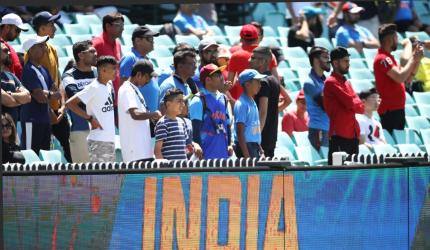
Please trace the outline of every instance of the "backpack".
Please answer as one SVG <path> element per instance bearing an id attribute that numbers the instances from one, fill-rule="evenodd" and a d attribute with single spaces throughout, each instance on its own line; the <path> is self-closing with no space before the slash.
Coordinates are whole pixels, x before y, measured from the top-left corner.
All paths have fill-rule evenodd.
<path id="1" fill-rule="evenodd" d="M 175 39 L 175 35 L 180 34 L 181 34 L 181 31 L 172 23 L 165 23 L 161 29 L 160 30 L 160 35 L 164 35 L 163 34 L 167 35 L 173 40 Z"/>

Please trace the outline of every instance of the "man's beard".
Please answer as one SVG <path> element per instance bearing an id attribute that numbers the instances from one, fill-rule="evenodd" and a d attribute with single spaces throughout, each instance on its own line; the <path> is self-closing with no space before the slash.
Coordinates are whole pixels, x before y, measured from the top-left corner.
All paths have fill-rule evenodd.
<path id="1" fill-rule="evenodd" d="M 343 75 L 348 74 L 349 70 L 349 68 L 347 68 L 343 69 L 339 68 L 339 72 Z"/>

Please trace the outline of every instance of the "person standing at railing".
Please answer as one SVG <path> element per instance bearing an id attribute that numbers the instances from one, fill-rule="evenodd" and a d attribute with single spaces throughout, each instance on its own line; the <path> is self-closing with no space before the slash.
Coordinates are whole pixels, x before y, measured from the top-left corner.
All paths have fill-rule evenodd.
<path id="1" fill-rule="evenodd" d="M 362 102 L 354 91 L 350 83 L 344 76 L 349 70 L 349 56 L 347 49 L 342 47 L 338 47 L 331 51 L 330 56 L 333 71 L 331 75 L 325 80 L 323 94 L 324 107 L 330 120 L 329 135 L 329 141 L 328 164 L 332 165 L 332 154 L 335 152 L 345 152 L 348 154 L 358 154 L 359 150 L 359 144 L 360 128 L 355 116 L 356 113 L 364 113 L 364 107 Z"/>

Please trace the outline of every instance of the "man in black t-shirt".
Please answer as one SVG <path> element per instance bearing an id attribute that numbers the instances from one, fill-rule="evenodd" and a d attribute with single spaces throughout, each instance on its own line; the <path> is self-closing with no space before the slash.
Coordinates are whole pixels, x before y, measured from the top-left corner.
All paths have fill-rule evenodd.
<path id="1" fill-rule="evenodd" d="M 321 36 L 318 26 L 322 25 L 319 19 L 322 12 L 321 8 L 316 8 L 312 6 L 307 6 L 302 9 L 299 15 L 299 22 L 296 26 L 291 27 L 288 33 L 288 47 L 302 47 L 306 51 L 308 47 L 314 46 L 314 38 Z"/>
<path id="2" fill-rule="evenodd" d="M 273 157 L 277 139 L 278 124 L 279 110 L 285 109 L 291 102 L 291 100 L 284 88 L 280 84 L 279 79 L 270 74 L 269 66 L 271 62 L 272 54 L 269 47 L 260 46 L 254 49 L 250 59 L 250 68 L 257 70 L 259 73 L 268 75 L 268 77 L 261 79 L 261 88 L 259 92 L 254 98 L 259 110 L 260 123 L 262 134 L 262 140 L 261 145 L 264 151 L 265 156 L 269 157 Z M 283 96 L 282 101 L 279 105 L 280 93 Z"/>

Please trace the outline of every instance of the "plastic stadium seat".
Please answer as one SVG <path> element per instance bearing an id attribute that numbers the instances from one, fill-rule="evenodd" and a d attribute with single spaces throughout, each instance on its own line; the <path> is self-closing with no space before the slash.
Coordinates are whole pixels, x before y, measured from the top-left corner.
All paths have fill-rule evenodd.
<path id="1" fill-rule="evenodd" d="M 240 41 L 240 36 L 227 36 L 228 39 L 231 46 L 238 44 Z"/>
<path id="2" fill-rule="evenodd" d="M 416 105 L 410 104 L 406 104 L 405 107 L 405 112 L 406 116 L 419 116 L 419 114 L 415 108 L 413 107 Z"/>
<path id="3" fill-rule="evenodd" d="M 230 43 L 226 36 L 222 35 L 214 35 L 216 36 L 212 36 L 209 38 L 214 40 L 219 44 L 223 44 L 229 46 L 230 46 Z M 202 38 L 204 39 L 207 37 L 205 36 Z"/>
<path id="4" fill-rule="evenodd" d="M 95 14 L 81 14 L 77 13 L 75 17 L 78 24 L 89 25 L 93 24 L 97 24 L 101 26 L 102 24 L 102 22 L 100 18 Z"/>
<path id="5" fill-rule="evenodd" d="M 263 29 L 264 37 L 278 37 L 278 36 L 274 29 L 270 26 L 263 26 Z"/>
<path id="6" fill-rule="evenodd" d="M 68 56 L 66 51 L 62 47 L 56 46 L 54 46 L 56 49 L 58 57 L 66 57 Z"/>
<path id="7" fill-rule="evenodd" d="M 374 74 L 367 69 L 360 69 L 350 68 L 349 70 L 349 74 L 351 77 L 351 79 L 366 79 L 374 81 Z"/>
<path id="8" fill-rule="evenodd" d="M 354 48 L 347 48 L 349 55 L 350 53 L 350 58 L 353 59 L 358 59 L 362 58 L 362 57 L 358 51 Z"/>
<path id="9" fill-rule="evenodd" d="M 277 11 L 273 12 L 268 12 L 264 14 L 262 24 L 263 22 L 263 25 L 270 27 L 273 29 L 275 29 L 280 26 L 285 26 L 286 22 L 285 18 L 285 14 Z M 266 36 L 266 31 L 264 31 L 264 35 Z M 277 36 L 276 34 L 273 36 Z"/>
<path id="10" fill-rule="evenodd" d="M 11 44 L 11 45 L 17 53 L 24 53 L 23 48 L 22 50 L 22 45 L 18 44 Z"/>
<path id="11" fill-rule="evenodd" d="M 413 117 L 406 116 L 406 120 L 408 127 L 414 129 L 418 131 L 421 129 L 423 129 L 430 128 L 430 123 L 428 119 L 427 121 L 427 118 L 421 116 Z"/>
<path id="12" fill-rule="evenodd" d="M 65 67 L 72 58 L 68 57 L 59 57 L 59 68 L 60 74 L 62 74 L 64 70 Z"/>
<path id="13" fill-rule="evenodd" d="M 90 30 L 88 25 L 76 24 L 64 24 L 64 29 L 66 34 L 71 35 L 72 41 L 74 35 L 78 35 L 91 34 L 90 31 Z"/>
<path id="14" fill-rule="evenodd" d="M 154 44 L 158 45 L 162 45 L 166 46 L 170 48 L 173 48 L 175 46 L 175 42 L 167 35 L 160 35 L 156 37 L 154 37 Z"/>
<path id="15" fill-rule="evenodd" d="M 216 34 L 214 35 L 221 36 L 225 36 L 225 34 L 221 28 L 219 26 L 215 25 L 210 25 L 209 28 L 210 29 Z"/>
<path id="16" fill-rule="evenodd" d="M 295 70 L 297 73 L 299 79 L 302 80 L 307 79 L 309 77 L 310 69 L 305 67 L 301 68 L 303 67 L 299 67 L 295 68 Z"/>
<path id="17" fill-rule="evenodd" d="M 103 32 L 103 28 L 102 25 L 96 24 L 91 24 L 90 26 L 91 34 L 95 35 L 93 36 L 98 36 Z"/>
<path id="18" fill-rule="evenodd" d="M 412 32 L 406 31 L 405 33 L 405 37 L 411 37 L 413 36 L 418 38 L 419 40 L 424 41 L 430 39 L 430 36 L 424 31 L 416 32 Z"/>
<path id="19" fill-rule="evenodd" d="M 154 59 L 156 60 L 155 61 L 158 68 L 169 68 L 173 63 L 173 57 L 158 57 Z"/>
<path id="20" fill-rule="evenodd" d="M 311 146 L 298 146 L 295 148 L 297 156 L 297 160 L 307 162 L 312 166 L 321 165 L 327 165 L 327 159 L 322 159 L 321 157 L 315 149 Z"/>
<path id="21" fill-rule="evenodd" d="M 61 152 L 58 150 L 40 150 L 39 154 L 41 159 L 43 159 L 43 161 L 50 163 L 62 163 L 62 159 Z"/>
<path id="22" fill-rule="evenodd" d="M 92 37 L 94 37 L 90 34 L 83 34 L 81 35 L 71 35 L 71 39 L 73 44 L 77 43 L 76 42 L 88 40 L 92 40 Z"/>
<path id="23" fill-rule="evenodd" d="M 300 47 L 288 47 L 282 49 L 283 51 L 284 57 L 289 60 L 290 59 L 305 58 L 309 61 L 307 53 Z"/>
<path id="24" fill-rule="evenodd" d="M 281 47 L 281 45 L 277 39 L 278 38 L 272 37 L 268 37 L 264 36 L 263 40 L 260 42 L 259 46 L 277 46 Z"/>
<path id="25" fill-rule="evenodd" d="M 62 34 L 58 34 L 56 35 L 55 35 L 54 39 L 52 39 L 48 40 L 48 44 L 49 42 L 50 44 L 62 47 L 65 46 L 72 45 L 71 41 L 69 37 L 69 36 Z"/>
<path id="26" fill-rule="evenodd" d="M 36 32 L 32 26 L 32 25 L 28 23 L 24 23 L 23 25 L 28 29 L 28 31 L 24 31 L 20 34 L 22 35 L 23 34 L 36 34 Z"/>
<path id="27" fill-rule="evenodd" d="M 311 144 L 308 138 L 308 131 L 301 132 L 293 131 L 293 139 L 295 142 L 297 146 L 311 146 Z"/>
<path id="28" fill-rule="evenodd" d="M 140 25 L 136 24 L 127 24 L 129 25 L 124 25 L 124 28 L 123 35 L 126 34 L 132 35 L 133 31 Z"/>
<path id="29" fill-rule="evenodd" d="M 426 152 L 429 154 L 430 154 L 430 144 L 426 144 L 425 147 Z"/>
<path id="30" fill-rule="evenodd" d="M 324 159 L 328 158 L 328 150 L 329 152 L 328 146 L 321 146 L 319 152 L 321 156 L 322 159 Z"/>
<path id="31" fill-rule="evenodd" d="M 281 26 L 277 27 L 277 28 L 279 36 L 279 37 L 283 38 L 282 37 L 286 38 L 288 37 L 288 33 L 290 28 L 288 27 L 282 27 Z"/>
<path id="32" fill-rule="evenodd" d="M 161 46 L 154 46 L 154 50 L 149 53 L 148 57 L 152 58 L 161 57 L 168 57 L 172 58 L 173 56 L 172 52 L 170 51 L 168 47 L 160 45 Z"/>
<path id="33" fill-rule="evenodd" d="M 189 35 L 175 35 L 176 44 L 177 43 L 187 43 L 194 47 L 195 48 L 197 48 L 200 42 L 200 39 L 196 36 L 191 34 Z"/>
<path id="34" fill-rule="evenodd" d="M 61 27 L 56 23 L 54 23 L 54 25 L 56 29 L 56 36 L 60 34 L 65 34 L 65 33 L 62 27 Z"/>
<path id="35" fill-rule="evenodd" d="M 361 80 L 355 78 L 350 80 L 352 86 L 355 92 L 358 94 L 363 91 L 368 90 L 375 87 L 373 83 L 369 80 L 363 79 L 365 80 Z"/>
<path id="36" fill-rule="evenodd" d="M 129 18 L 127 18 L 129 17 L 123 14 L 122 15 L 124 19 L 124 25 L 128 25 L 133 24 Z"/>
<path id="37" fill-rule="evenodd" d="M 287 58 L 289 63 L 290 67 L 294 69 L 303 68 L 308 70 L 308 73 L 311 67 L 310 63 L 308 58 Z"/>
<path id="38" fill-rule="evenodd" d="M 277 137 L 277 147 L 284 147 L 288 148 L 291 152 L 294 152 L 295 148 L 295 146 L 294 142 L 290 136 L 285 132 L 281 131 L 279 131 Z M 281 118 L 280 120 L 282 120 Z"/>
<path id="39" fill-rule="evenodd" d="M 389 154 L 390 155 L 397 153 L 397 149 L 392 146 L 393 145 L 387 144 L 382 144 L 378 145 L 373 145 L 373 149 L 376 155 L 385 155 Z"/>
<path id="40" fill-rule="evenodd" d="M 327 38 L 323 37 L 319 37 L 321 38 L 316 38 L 314 39 L 315 45 L 316 46 L 324 47 L 325 48 L 329 50 L 332 50 L 334 48 L 330 41 Z"/>
<path id="41" fill-rule="evenodd" d="M 430 119 L 430 104 L 419 104 L 417 105 L 421 116 L 425 117 L 429 119 Z"/>
<path id="42" fill-rule="evenodd" d="M 277 68 L 279 75 L 280 75 L 284 77 L 284 81 L 285 79 L 292 80 L 298 80 L 298 79 L 294 72 L 291 68 L 280 68 L 278 65 L 278 70 Z"/>
<path id="43" fill-rule="evenodd" d="M 396 143 L 392 135 L 385 129 L 383 129 L 384 136 L 387 143 L 391 145 L 395 145 Z"/>
<path id="44" fill-rule="evenodd" d="M 364 62 L 362 59 L 351 59 L 350 62 L 350 68 L 359 69 L 368 69 L 368 67 Z"/>
<path id="45" fill-rule="evenodd" d="M 376 48 L 363 48 L 363 54 L 366 59 L 371 59 L 373 61 L 375 57 L 378 52 L 378 49 Z"/>
<path id="46" fill-rule="evenodd" d="M 130 46 L 134 45 L 132 43 L 132 35 L 130 34 L 125 34 L 123 33 L 121 38 L 120 39 L 121 45 L 126 45 Z"/>
<path id="47" fill-rule="evenodd" d="M 416 103 L 413 97 L 407 92 L 405 92 L 406 96 L 406 104 L 416 104 Z"/>
<path id="48" fill-rule="evenodd" d="M 423 143 L 423 144 L 428 145 L 426 144 L 430 145 L 430 129 L 421 129 L 420 132 Z"/>
<path id="49" fill-rule="evenodd" d="M 421 153 L 421 154 L 425 153 L 416 145 L 414 144 L 398 144 L 397 146 L 399 150 L 399 152 L 403 154 L 403 155 L 407 154 L 411 155 L 412 154 L 416 154 Z"/>
<path id="50" fill-rule="evenodd" d="M 368 155 L 372 154 L 371 148 L 370 150 L 366 145 L 362 144 L 360 144 L 359 147 L 359 154 L 362 155 Z"/>
<path id="51" fill-rule="evenodd" d="M 405 128 L 404 130 L 393 130 L 393 135 L 395 140 L 397 144 L 413 144 L 422 145 L 422 143 L 417 131 L 414 130 L 409 128 Z"/>
<path id="52" fill-rule="evenodd" d="M 65 46 L 63 47 L 66 52 L 67 56 L 71 58 L 74 58 L 73 53 L 73 46 L 71 45 L 67 46 Z"/>
<path id="53" fill-rule="evenodd" d="M 155 32 L 159 32 L 164 26 L 163 24 L 146 24 L 146 25 L 151 31 Z"/>
<path id="54" fill-rule="evenodd" d="M 251 12 L 252 18 L 252 20 L 254 20 L 258 22 L 262 22 L 266 13 L 275 12 L 277 11 L 276 6 L 271 3 L 257 3 L 255 7 L 253 5 L 252 7 L 254 8 L 252 14 Z"/>
<path id="55" fill-rule="evenodd" d="M 417 104 L 430 104 L 430 92 L 413 92 L 413 96 Z"/>
<path id="56" fill-rule="evenodd" d="M 289 68 L 287 61 L 283 60 L 283 61 L 278 62 L 278 67 L 277 65 L 278 69 L 283 68 Z"/>
<path id="57" fill-rule="evenodd" d="M 20 151 L 23 155 L 25 159 L 25 163 L 28 164 L 39 162 L 41 162 L 41 160 L 38 156 L 33 150 L 29 149 L 30 150 L 22 150 Z"/>
<path id="58" fill-rule="evenodd" d="M 231 37 L 237 36 L 238 38 L 240 35 L 240 31 L 242 27 L 241 25 L 239 26 L 235 26 L 225 25 L 224 28 L 226 36 Z"/>

